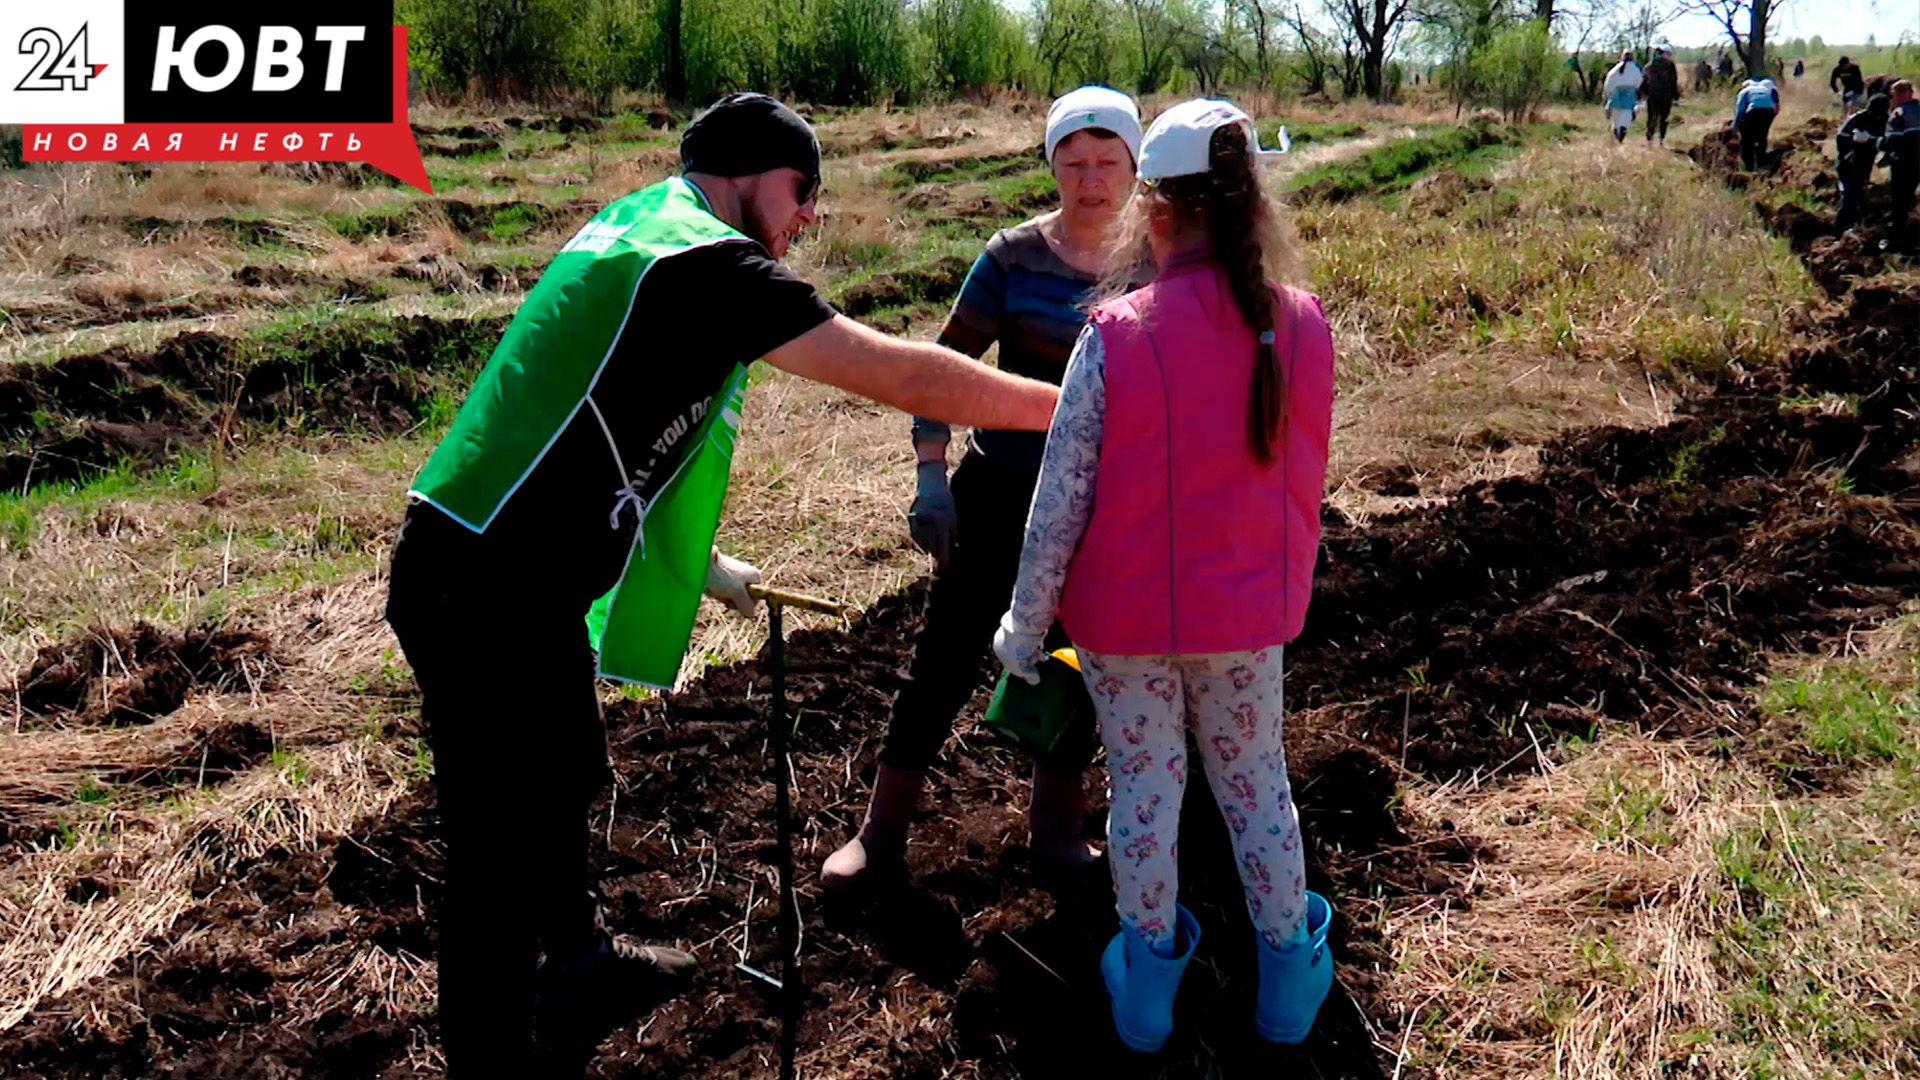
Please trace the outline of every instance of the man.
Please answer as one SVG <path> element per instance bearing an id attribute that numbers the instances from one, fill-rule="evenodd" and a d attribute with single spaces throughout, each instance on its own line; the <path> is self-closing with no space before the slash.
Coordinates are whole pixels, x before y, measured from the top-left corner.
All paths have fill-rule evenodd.
<path id="1" fill-rule="evenodd" d="M 1883 95 L 1872 95 L 1868 99 L 1866 108 L 1847 118 L 1836 135 L 1836 173 L 1840 194 L 1840 204 L 1835 227 L 1842 232 L 1863 221 L 1865 208 L 1865 195 L 1881 139 L 1885 135 L 1889 114 L 1889 99 Z"/>
<path id="2" fill-rule="evenodd" d="M 1672 108 L 1680 95 L 1679 75 L 1668 46 L 1661 46 L 1647 66 L 1641 89 L 1647 103 L 1648 111 L 1646 137 L 1650 144 L 1657 137 L 1663 147 Z"/>
<path id="3" fill-rule="evenodd" d="M 1719 54 L 1716 66 L 1717 75 L 1722 80 L 1732 80 L 1734 67 L 1730 55 L 1723 50 Z"/>
<path id="4" fill-rule="evenodd" d="M 1608 71 L 1603 83 L 1603 93 L 1609 125 L 1617 143 L 1623 142 L 1637 110 L 1638 93 L 1644 78 L 1642 70 L 1635 61 L 1633 50 L 1622 50 L 1619 62 Z"/>
<path id="5" fill-rule="evenodd" d="M 1915 246 L 1910 217 L 1920 183 L 1920 101 L 1916 100 L 1914 85 L 1910 80 L 1901 79 L 1893 84 L 1886 133 L 1879 145 L 1887 154 L 1891 170 L 1889 185 L 1894 246 L 1899 250 L 1910 250 Z"/>
<path id="6" fill-rule="evenodd" d="M 1712 64 L 1703 58 L 1696 63 L 1694 70 L 1694 90 L 1703 93 L 1711 89 L 1714 75 Z"/>
<path id="7" fill-rule="evenodd" d="M 1804 76 L 1805 68 L 1805 64 L 1804 59 L 1796 59 L 1793 71 L 1793 77 L 1796 81 Z"/>
<path id="8" fill-rule="evenodd" d="M 577 1034 L 620 1008 L 620 993 L 686 976 L 692 956 L 611 936 L 600 927 L 590 886 L 588 809 L 610 774 L 595 673 L 664 686 L 673 682 L 703 590 L 751 615 L 757 571 L 712 547 L 749 365 L 755 360 L 929 417 L 970 425 L 1044 432 L 1058 394 L 1055 386 L 1000 373 L 940 346 L 900 342 L 841 317 L 777 260 L 814 216 L 822 169 L 818 142 L 805 120 L 764 94 L 730 94 L 696 119 L 681 138 L 682 174 L 612 202 L 567 243 L 523 303 L 444 438 L 418 476 L 394 552 L 387 614 L 415 671 L 433 755 L 445 864 L 438 944 L 441 1039 L 452 1080 L 544 1074 L 534 1057 L 533 1020 Z"/>
<path id="9" fill-rule="evenodd" d="M 1830 75 L 1829 86 L 1831 91 L 1841 93 L 1843 111 L 1850 113 L 1858 109 L 1865 96 L 1865 82 L 1862 68 L 1849 57 L 1842 55 Z"/>
<path id="10" fill-rule="evenodd" d="M 1742 165 L 1747 171 L 1757 171 L 1768 164 L 1768 133 L 1778 111 L 1780 99 L 1778 91 L 1771 79 L 1763 78 L 1747 79 L 1736 98 L 1733 124 L 1738 132 Z"/>

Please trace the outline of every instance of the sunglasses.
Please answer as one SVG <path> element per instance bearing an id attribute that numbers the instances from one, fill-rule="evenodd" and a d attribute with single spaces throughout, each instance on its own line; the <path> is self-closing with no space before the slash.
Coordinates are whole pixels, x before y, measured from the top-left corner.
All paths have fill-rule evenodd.
<path id="1" fill-rule="evenodd" d="M 822 186 L 822 177 L 816 173 L 812 175 L 802 175 L 796 183 L 796 192 L 795 196 L 797 205 L 805 206 L 814 201 L 820 193 Z"/>

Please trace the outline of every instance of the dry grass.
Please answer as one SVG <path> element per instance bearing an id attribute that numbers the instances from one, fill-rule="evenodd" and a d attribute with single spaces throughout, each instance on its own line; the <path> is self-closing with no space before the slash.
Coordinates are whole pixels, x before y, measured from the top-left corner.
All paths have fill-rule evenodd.
<path id="1" fill-rule="evenodd" d="M 385 582 L 371 573 L 338 587 L 281 592 L 256 613 L 256 622 L 285 655 L 285 679 L 274 691 L 201 696 L 160 722 L 136 729 L 17 731 L 0 742 L 0 767 L 8 778 L 0 804 L 57 791 L 112 767 L 166 761 L 198 731 L 249 722 L 273 733 L 283 754 L 219 787 L 160 800 L 134 793 L 76 807 L 61 844 L 21 854 L 0 867 L 0 1031 L 16 1023 L 39 1003 L 97 978 L 157 936 L 194 903 L 191 883 L 276 849 L 308 850 L 392 804 L 414 774 L 414 760 L 369 728 L 369 703 L 347 693 L 347 675 L 390 666 L 393 642 L 381 617 Z M 82 877 L 114 885 L 107 897 L 73 898 L 68 886 Z"/>
<path id="2" fill-rule="evenodd" d="M 1341 510 L 1360 515 L 1397 505 L 1367 494 L 1372 478 L 1390 469 L 1410 469 L 1427 494 L 1532 467 L 1534 447 L 1562 430 L 1599 423 L 1652 424 L 1669 420 L 1672 399 L 1699 375 L 1777 362 L 1794 341 L 1790 313 L 1813 292 L 1799 263 L 1761 228 L 1739 196 L 1701 182 L 1679 156 L 1631 146 L 1620 152 L 1581 133 L 1566 143 L 1534 148 L 1483 180 L 1442 172 L 1397 200 L 1304 207 L 1297 212 L 1315 281 L 1333 321 L 1341 364 L 1331 487 Z"/>
<path id="3" fill-rule="evenodd" d="M 1914 757 L 1920 722 L 1913 653 L 1920 624 L 1906 620 L 1858 641 L 1859 653 L 1817 662 L 1783 662 L 1775 687 L 1761 694 L 1762 709 L 1777 721 L 1757 745 L 1730 747 L 1616 733 L 1527 779 L 1482 792 L 1451 785 L 1408 792 L 1409 813 L 1451 823 L 1493 854 L 1475 865 L 1465 908 L 1440 900 L 1385 914 L 1382 925 L 1396 952 L 1388 992 L 1409 1032 L 1404 1064 L 1436 1077 L 1662 1077 L 1674 1074 L 1722 1077 L 1906 1075 L 1920 1028 L 1920 950 L 1910 933 L 1920 909 L 1920 789 Z M 1831 759 L 1835 771 L 1817 788 L 1785 784 L 1767 762 L 1821 745 L 1821 724 L 1863 722 L 1868 702 L 1897 734 L 1884 752 L 1856 752 Z M 1812 708 L 1788 708 L 1781 686 L 1815 686 Z"/>

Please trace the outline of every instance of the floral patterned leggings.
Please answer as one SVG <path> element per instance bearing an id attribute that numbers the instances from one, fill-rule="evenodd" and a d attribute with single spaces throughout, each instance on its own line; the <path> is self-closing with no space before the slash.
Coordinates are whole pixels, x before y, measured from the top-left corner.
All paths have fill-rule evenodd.
<path id="1" fill-rule="evenodd" d="M 1304 916 L 1304 864 L 1297 812 L 1292 803 L 1282 740 L 1283 698 L 1283 649 L 1278 646 L 1254 651 L 1204 655 L 1116 656 L 1079 651 L 1083 675 L 1097 706 L 1110 776 L 1109 852 L 1120 918 L 1133 926 L 1157 952 L 1171 954 L 1176 921 L 1178 820 L 1187 778 L 1187 733 L 1191 729 L 1212 791 L 1228 825 L 1253 924 L 1271 948 L 1297 940 Z"/>

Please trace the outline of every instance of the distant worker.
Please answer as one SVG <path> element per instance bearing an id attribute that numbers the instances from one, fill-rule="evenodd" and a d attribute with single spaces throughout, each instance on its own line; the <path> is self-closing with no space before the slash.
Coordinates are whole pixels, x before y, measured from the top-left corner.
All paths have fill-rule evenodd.
<path id="1" fill-rule="evenodd" d="M 1733 124 L 1738 133 L 1742 166 L 1749 171 L 1758 171 L 1768 163 L 1768 135 L 1780 105 L 1780 95 L 1772 79 L 1765 78 L 1748 79 L 1736 97 Z"/>
<path id="2" fill-rule="evenodd" d="M 1641 91 L 1647 101 L 1646 140 L 1651 143 L 1657 137 L 1663 147 L 1671 111 L 1680 94 L 1679 75 L 1668 46 L 1661 46 L 1656 50 L 1656 54 L 1646 67 Z"/>
<path id="3" fill-rule="evenodd" d="M 1730 81 L 1733 76 L 1734 67 L 1730 55 L 1723 50 L 1719 55 L 1716 66 L 1717 77 L 1724 81 Z"/>
<path id="4" fill-rule="evenodd" d="M 1914 246 L 1913 225 L 1910 219 L 1920 181 L 1920 101 L 1916 100 L 1913 82 L 1903 79 L 1893 83 L 1886 133 L 1880 145 L 1887 152 L 1891 168 L 1890 186 L 1893 244 L 1897 250 L 1912 250 Z"/>
<path id="5" fill-rule="evenodd" d="M 1693 87 L 1696 92 L 1703 93 L 1711 89 L 1714 76 L 1712 65 L 1703 58 L 1694 65 L 1693 72 Z"/>
<path id="6" fill-rule="evenodd" d="M 1793 78 L 1797 80 L 1803 77 L 1805 69 L 1805 64 L 1803 59 L 1796 59 L 1792 75 Z"/>
<path id="7" fill-rule="evenodd" d="M 1045 430 L 1058 397 L 1055 386 L 996 371 L 935 344 L 900 341 L 842 317 L 778 260 L 815 216 L 822 175 L 819 143 L 807 121 L 764 94 L 732 94 L 701 114 L 680 138 L 681 174 L 612 201 L 562 247 L 520 306 L 445 435 L 415 479 L 391 561 L 387 614 L 422 690 L 422 714 L 431 746 L 444 866 L 438 917 L 438 1026 L 450 1078 L 549 1076 L 536 1057 L 535 1014 L 565 1036 L 540 1048 L 568 1050 L 583 1032 L 624 1020 L 636 989 L 683 985 L 696 961 L 687 953 L 610 934 L 593 897 L 589 809 L 611 776 L 596 674 L 659 686 L 674 683 L 703 592 L 751 615 L 758 572 L 713 548 L 749 367 L 758 361 L 929 417 L 998 429 Z"/>
<path id="8" fill-rule="evenodd" d="M 1776 82 L 1784 81 L 1786 77 L 1786 69 L 1784 59 L 1775 57 L 1769 61 L 1769 66 L 1773 73 L 1773 77 Z"/>
<path id="9" fill-rule="evenodd" d="M 1890 109 L 1889 97 L 1874 94 L 1868 100 L 1866 108 L 1850 116 L 1843 122 L 1836 137 L 1836 171 L 1841 199 L 1835 227 L 1844 232 L 1864 219 L 1866 190 L 1878 153 L 1881 139 L 1886 133 Z"/>
<path id="10" fill-rule="evenodd" d="M 1861 67 L 1849 57 L 1842 55 L 1830 75 L 1829 89 L 1840 94 L 1844 111 L 1853 112 L 1859 108 L 1865 97 L 1865 80 Z"/>
<path id="11" fill-rule="evenodd" d="M 1637 111 L 1638 92 L 1644 79 L 1644 73 L 1634 59 L 1633 51 L 1629 49 L 1622 52 L 1619 62 L 1607 72 L 1603 85 L 1603 95 L 1608 122 L 1617 143 L 1623 141 Z"/>

